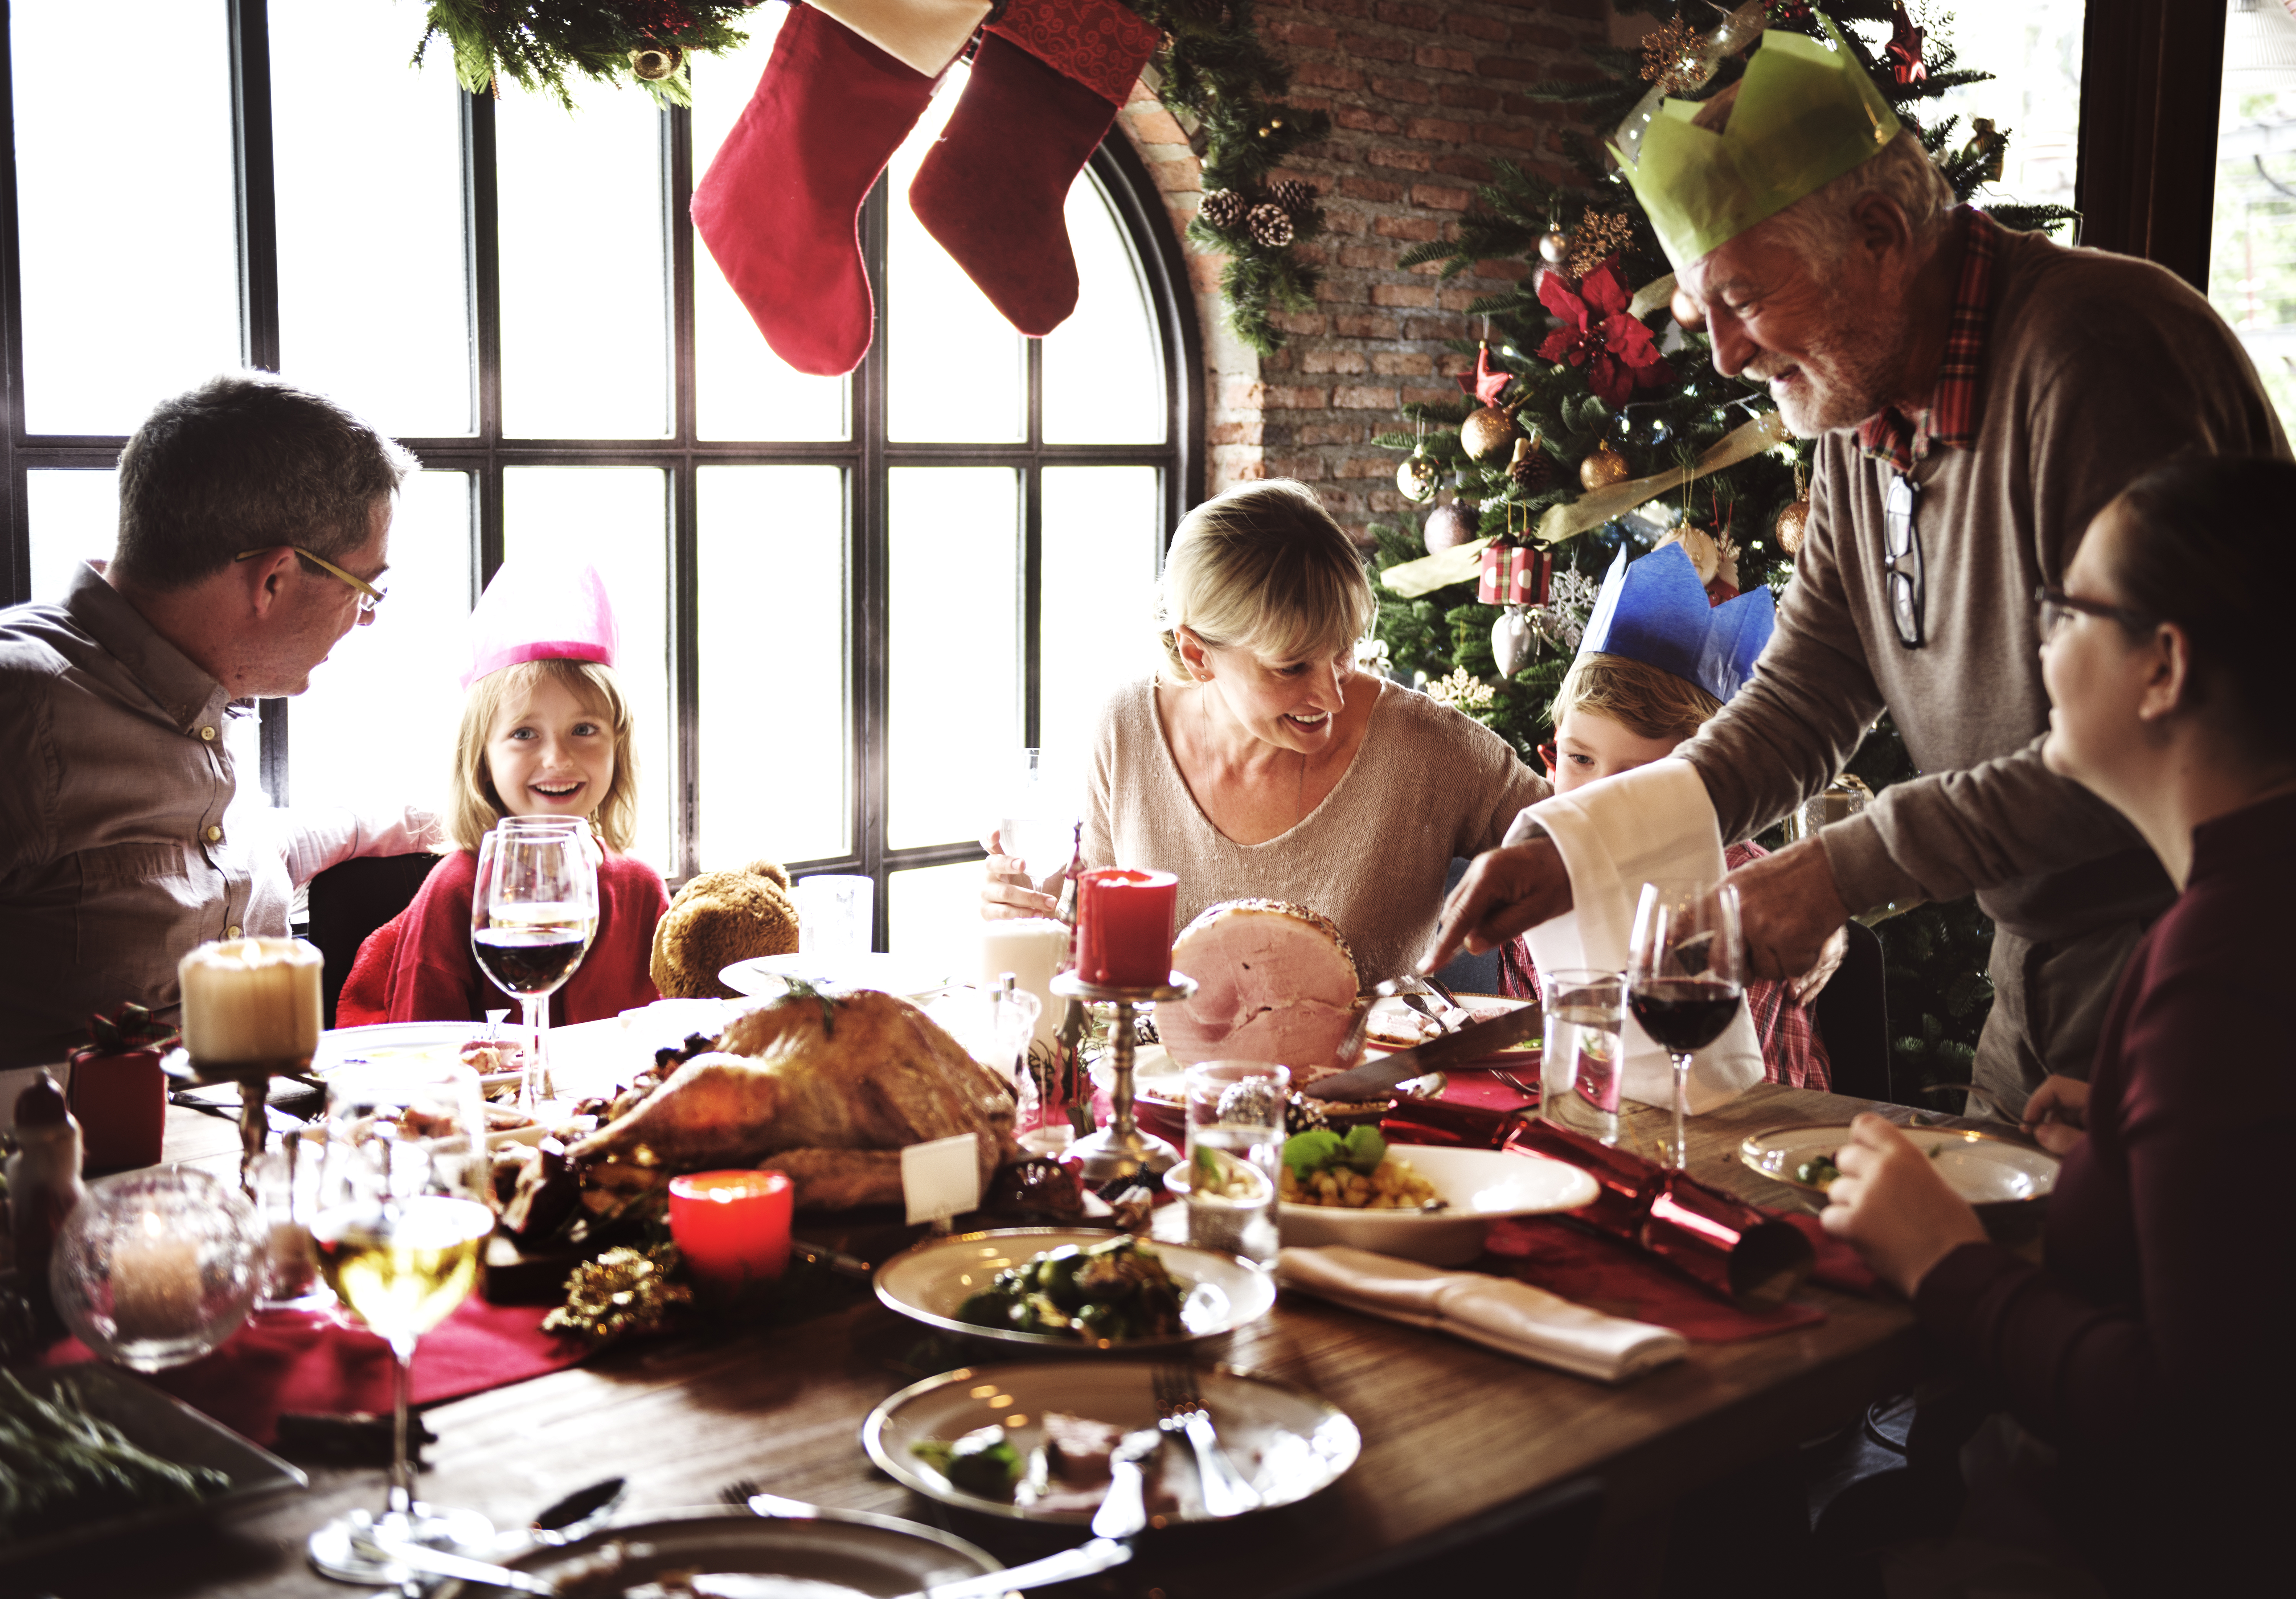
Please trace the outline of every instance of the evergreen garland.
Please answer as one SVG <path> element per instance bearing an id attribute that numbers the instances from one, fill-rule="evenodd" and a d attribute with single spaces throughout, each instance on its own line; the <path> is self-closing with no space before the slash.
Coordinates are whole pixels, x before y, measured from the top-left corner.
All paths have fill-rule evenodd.
<path id="1" fill-rule="evenodd" d="M 1775 409 L 1763 388 L 1714 372 L 1708 335 L 1675 327 L 1665 292 L 1671 270 L 1634 194 L 1598 142 L 1650 91 L 1639 49 L 1586 45 L 1595 78 L 1526 86 L 1529 98 L 1584 108 L 1586 127 L 1564 135 L 1577 181 L 1552 184 L 1503 160 L 1448 238 L 1416 247 L 1401 258 L 1404 267 L 1440 261 L 1447 281 L 1488 259 L 1524 261 L 1524 277 L 1468 308 L 1486 323 L 1492 365 L 1517 374 L 1503 398 L 1554 463 L 1553 472 L 1511 476 L 1505 451 L 1481 462 L 1467 457 L 1458 429 L 1478 400 L 1406 406 L 1406 427 L 1376 439 L 1390 450 L 1424 449 L 1486 537 L 1517 538 L 1549 507 L 1580 497 L 1579 463 L 1604 444 L 1620 452 L 1636 479 L 1686 463 L 1743 422 Z M 1503 609 L 1480 603 L 1472 582 L 1406 599 L 1381 584 L 1378 636 L 1392 668 L 1496 730 L 1528 760 L 1551 729 L 1551 705 L 1572 656 L 1585 607 L 1556 606 L 1535 660 L 1506 679 L 1498 676 L 1490 633 Z M 1993 928 L 1970 900 L 1906 910 L 1882 923 L 1898 1095 L 1908 1099 L 1929 1082 L 1966 1082 L 1992 992 L 1986 974 Z M 1792 558 L 1775 540 L 1777 514 L 1798 497 L 1815 441 L 1793 439 L 1554 547 L 1555 571 L 1574 595 L 1588 595 L 1623 544 L 1641 553 L 1685 521 L 1736 546 L 1738 588 L 1765 583 L 1783 594 L 1792 574 Z M 1655 283 L 1655 293 L 1632 308 L 1664 345 L 1670 375 L 1614 403 L 1594 392 L 1587 367 L 1541 358 L 1536 352 L 1559 323 L 1538 297 L 1542 240 L 1556 228 L 1616 245 L 1611 268 L 1628 291 Z M 1915 108 L 1951 88 L 1991 76 L 1959 67 L 1949 45 L 1925 40 L 1923 77 L 1905 85 L 1846 27 L 1848 45 L 1935 160 L 1958 198 L 1966 201 L 1998 157 L 1998 135 L 1956 144 L 1957 118 L 1923 122 Z M 1772 25 L 1818 36 L 1820 12 L 1841 22 L 1892 20 L 1890 0 L 1772 0 Z M 1898 734 L 1886 717 L 1867 736 L 1848 767 L 1876 790 L 1915 775 Z M 1415 525 L 1371 524 L 1380 573 L 1426 554 Z M 2075 215 L 2063 207 L 1992 205 L 1988 214 L 2012 229 L 2051 229 Z M 1612 0 L 1615 9 L 1682 20 L 1678 0 Z M 1687 98 L 1706 99 L 1743 75 L 1743 59 L 1730 60 Z M 1462 699 L 1445 684 L 1460 668 L 1492 689 L 1488 701 Z M 1574 258 L 1562 271 L 1574 291 L 1595 264 Z M 1473 364 L 1476 341 L 1453 340 L 1463 366 Z M 1702 5 L 1689 22 L 1703 31 L 1714 13 Z"/>
<path id="2" fill-rule="evenodd" d="M 687 57 L 739 47 L 749 36 L 731 21 L 750 9 L 749 0 L 431 0 L 426 14 L 426 30 L 412 58 L 420 66 L 434 37 L 444 37 L 452 50 L 458 83 L 472 94 L 493 92 L 501 76 L 526 89 L 548 91 L 570 111 L 574 109 L 568 76 L 577 73 L 600 83 L 636 81 L 663 104 L 691 105 Z M 646 62 L 661 76 L 641 75 L 634 57 L 649 53 L 661 59 Z"/>

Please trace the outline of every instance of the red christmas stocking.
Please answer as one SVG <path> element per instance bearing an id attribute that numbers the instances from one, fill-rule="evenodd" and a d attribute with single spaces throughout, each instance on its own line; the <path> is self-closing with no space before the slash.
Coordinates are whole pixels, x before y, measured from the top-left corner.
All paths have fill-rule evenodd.
<path id="1" fill-rule="evenodd" d="M 889 158 L 923 111 L 935 80 L 900 62 L 808 4 L 792 4 L 754 96 L 694 191 L 690 209 L 696 228 L 772 348 L 792 367 L 809 373 L 839 376 L 857 365 L 873 337 L 873 304 L 857 246 L 858 210 Z"/>
<path id="2" fill-rule="evenodd" d="M 1066 194 L 1161 37 L 1158 30 L 1114 0 L 1015 0 L 1004 17 L 988 26 L 972 65 L 971 79 L 943 136 L 923 161 L 908 193 L 913 212 L 1016 329 L 1034 338 L 1050 332 L 1073 312 L 1078 279 L 1062 216 Z"/>

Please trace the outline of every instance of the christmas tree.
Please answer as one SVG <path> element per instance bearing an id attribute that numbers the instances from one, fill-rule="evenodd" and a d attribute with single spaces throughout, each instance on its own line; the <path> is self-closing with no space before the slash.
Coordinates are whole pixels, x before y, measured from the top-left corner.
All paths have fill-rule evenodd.
<path id="1" fill-rule="evenodd" d="M 1811 442 L 1786 436 L 1764 387 L 1718 374 L 1692 307 L 1675 299 L 1672 275 L 1649 223 L 1601 142 L 1652 91 L 1705 100 L 1743 75 L 1745 43 L 1760 23 L 1817 37 L 1829 16 L 1906 126 L 1918 135 L 1961 201 L 1998 174 L 2008 131 L 1922 111 L 1947 90 L 1991 76 L 1964 68 L 1895 0 L 1770 0 L 1734 12 L 1718 37 L 1682 12 L 1710 20 L 1716 8 L 1663 0 L 1613 0 L 1615 9 L 1659 20 L 1639 49 L 1591 46 L 1592 78 L 1532 86 L 1532 98 L 1583 108 L 1583 127 L 1566 136 L 1575 181 L 1552 184 L 1504 161 L 1452 236 L 1405 255 L 1405 266 L 1439 260 L 1447 279 L 1483 260 L 1519 260 L 1529 269 L 1507 290 L 1473 303 L 1484 337 L 1452 345 L 1475 370 L 1461 375 L 1458 403 L 1406 406 L 1403 427 L 1377 442 L 1408 453 L 1397 475 L 1404 497 L 1431 507 L 1418 525 L 1372 524 L 1382 588 L 1378 637 L 1389 668 L 1500 732 L 1529 760 L 1551 730 L 1551 703 L 1574 652 L 1601 576 L 1618 550 L 1681 541 L 1718 599 L 1761 583 L 1784 593 L 1800 545 Z M 1882 924 L 1899 1096 L 1928 1083 L 1965 1081 L 1992 992 L 1985 973 L 1992 927 L 1971 902 L 1916 907 Z M 1915 772 L 1886 718 L 1861 745 L 1849 769 L 1876 791 Z M 2011 229 L 2053 228 L 2073 216 L 2062 207 L 1991 204 L 1988 214 Z M 1887 42 L 1870 46 L 1851 26 L 1886 25 Z"/>

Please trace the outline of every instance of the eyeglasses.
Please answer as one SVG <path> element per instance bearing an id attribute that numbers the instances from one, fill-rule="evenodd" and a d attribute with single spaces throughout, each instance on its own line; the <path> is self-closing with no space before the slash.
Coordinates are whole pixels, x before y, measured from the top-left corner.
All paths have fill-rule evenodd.
<path id="1" fill-rule="evenodd" d="M 387 591 L 299 546 L 289 546 L 301 558 L 351 586 L 358 594 L 358 611 L 363 618 L 370 616 L 387 596 Z M 242 552 L 234 558 L 235 563 L 270 553 L 268 548 Z"/>
<path id="2" fill-rule="evenodd" d="M 1923 647 L 1925 592 L 1923 561 L 1915 517 L 1917 489 L 1910 479 L 1901 474 L 1891 477 L 1884 499 L 1885 568 L 1891 613 L 1901 644 L 1909 650 Z"/>
<path id="3" fill-rule="evenodd" d="M 2047 644 L 2076 614 L 2112 619 L 2137 633 L 2152 627 L 2157 619 L 2148 613 L 2073 596 L 2053 586 L 2043 586 L 2036 588 L 2034 597 L 2039 641 Z"/>

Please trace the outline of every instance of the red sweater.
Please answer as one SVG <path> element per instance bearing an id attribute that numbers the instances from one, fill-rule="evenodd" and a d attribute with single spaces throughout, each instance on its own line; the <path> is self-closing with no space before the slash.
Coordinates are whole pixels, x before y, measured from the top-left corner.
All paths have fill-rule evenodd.
<path id="1" fill-rule="evenodd" d="M 486 978 L 471 949 L 471 922 L 476 856 L 465 850 L 441 857 L 408 907 L 363 942 L 339 999 L 338 1027 L 420 1021 L 482 1021 L 488 1009 L 518 1008 L 519 1003 Z M 652 867 L 634 858 L 608 853 L 598 872 L 600 906 L 597 933 L 589 952 L 570 979 L 550 999 L 553 1026 L 610 1018 L 660 998 L 649 972 L 654 928 L 668 904 L 664 882 Z"/>
<path id="2" fill-rule="evenodd" d="M 2288 1349 L 2296 1321 L 2296 1225 L 2288 1215 L 2288 1152 L 2296 1137 L 2296 1080 L 2287 1034 L 2296 890 L 2296 794 L 2267 800 L 2197 828 L 2189 885 L 2134 951 L 2115 992 L 2091 1077 L 2086 1138 L 2066 1157 L 2048 1207 L 2044 1266 L 1991 1244 L 1963 1244 L 1926 1274 L 1915 1301 L 1924 1331 L 1981 1377 L 2025 1426 L 2059 1449 L 2066 1529 L 2111 1588 L 2135 1593 L 2235 1592 L 2220 1580 L 2267 1555 L 2284 1562 L 2288 1431 L 2296 1421 L 2296 1373 Z"/>

